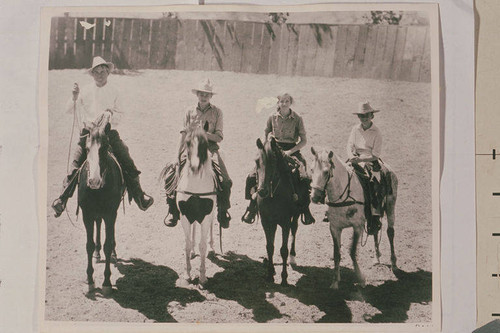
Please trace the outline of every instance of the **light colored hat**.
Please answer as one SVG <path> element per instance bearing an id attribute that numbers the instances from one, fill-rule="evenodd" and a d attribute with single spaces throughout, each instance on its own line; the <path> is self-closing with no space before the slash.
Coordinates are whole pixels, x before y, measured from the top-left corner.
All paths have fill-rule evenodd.
<path id="1" fill-rule="evenodd" d="M 92 66 L 89 70 L 89 72 L 93 72 L 91 71 L 98 66 L 102 65 L 106 65 L 110 69 L 110 73 L 114 68 L 114 64 L 110 62 L 106 62 L 102 57 L 98 56 L 97 56 L 93 58 Z"/>
<path id="2" fill-rule="evenodd" d="M 215 94 L 215 92 L 213 90 L 213 85 L 209 78 L 206 79 L 200 82 L 196 88 L 192 89 L 192 92 L 195 94 L 200 91 L 201 92 L 205 92 L 213 94 Z"/>
<path id="3" fill-rule="evenodd" d="M 373 109 L 367 100 L 367 102 L 359 103 L 359 107 L 357 112 L 353 112 L 353 114 L 363 114 L 379 112 L 380 110 Z"/>

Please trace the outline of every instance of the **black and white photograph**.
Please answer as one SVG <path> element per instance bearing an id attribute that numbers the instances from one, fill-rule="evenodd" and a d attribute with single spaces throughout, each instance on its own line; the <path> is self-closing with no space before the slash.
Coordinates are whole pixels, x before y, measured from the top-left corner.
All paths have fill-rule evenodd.
<path id="1" fill-rule="evenodd" d="M 40 214 L 40 325 L 43 332 L 84 331 L 198 331 L 302 330 L 345 331 L 440 331 L 441 312 L 440 287 L 439 205 L 440 153 L 438 7 L 434 4 L 370 4 L 289 6 L 211 6 L 44 8 L 42 14 L 40 81 Z"/>

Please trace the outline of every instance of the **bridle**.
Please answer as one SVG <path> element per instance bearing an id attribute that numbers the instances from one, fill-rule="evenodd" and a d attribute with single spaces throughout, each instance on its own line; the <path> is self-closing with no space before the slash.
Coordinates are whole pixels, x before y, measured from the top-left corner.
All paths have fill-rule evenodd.
<path id="1" fill-rule="evenodd" d="M 343 191 L 338 198 L 332 201 L 328 201 L 326 204 L 331 207 L 343 207 L 350 206 L 356 204 L 364 204 L 364 202 L 359 201 L 355 199 L 355 198 L 351 196 L 351 181 L 353 174 L 352 172 L 348 172 L 348 181 Z M 328 171 L 328 175 L 324 187 L 322 188 L 316 186 L 312 186 L 312 188 L 320 192 L 322 198 L 326 198 L 326 188 L 329 182 L 333 176 L 332 169 L 331 165 Z M 345 193 L 347 195 L 344 197 Z"/>

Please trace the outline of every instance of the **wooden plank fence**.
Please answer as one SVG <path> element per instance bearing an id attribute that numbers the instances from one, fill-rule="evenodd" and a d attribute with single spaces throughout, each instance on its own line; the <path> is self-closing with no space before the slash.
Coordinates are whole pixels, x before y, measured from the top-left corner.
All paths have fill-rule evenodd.
<path id="1" fill-rule="evenodd" d="M 49 69 L 89 68 L 93 56 L 101 56 L 113 62 L 120 69 L 160 69 L 229 71 L 264 74 L 385 79 L 419 82 L 430 82 L 430 35 L 428 26 L 363 25 L 283 24 L 212 20 L 180 20 L 173 18 L 156 19 L 98 18 L 78 18 L 66 17 L 53 17 L 51 27 Z M 83 25 L 91 25 L 87 30 Z"/>

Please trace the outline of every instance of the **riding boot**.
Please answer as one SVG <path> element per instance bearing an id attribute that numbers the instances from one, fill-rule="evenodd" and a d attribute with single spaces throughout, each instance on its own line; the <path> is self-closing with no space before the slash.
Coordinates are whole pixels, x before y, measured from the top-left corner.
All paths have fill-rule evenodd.
<path id="1" fill-rule="evenodd" d="M 246 210 L 241 220 L 246 223 L 249 224 L 253 224 L 255 220 L 257 212 L 257 205 L 256 200 L 252 198 L 250 201 L 249 205 Z"/>
<path id="2" fill-rule="evenodd" d="M 381 229 L 382 225 L 381 221 L 380 220 L 380 216 L 373 215 L 367 222 L 367 234 L 369 235 L 373 235 Z"/>
<path id="3" fill-rule="evenodd" d="M 171 217 L 168 221 L 169 222 L 164 222 L 165 225 L 169 227 L 173 227 L 177 225 L 178 221 L 180 218 L 180 213 L 176 203 L 176 192 L 174 192 L 172 196 L 167 196 L 167 199 L 166 199 L 169 210 L 168 214 L 172 216 Z M 165 219 L 169 216 L 167 214 L 167 216 Z"/>
<path id="4" fill-rule="evenodd" d="M 82 144 L 80 143 L 75 151 L 73 158 L 72 167 L 69 173 L 65 178 L 63 182 L 63 191 L 59 197 L 53 201 L 51 206 L 55 213 L 54 215 L 56 218 L 60 216 L 66 207 L 67 200 L 73 195 L 77 185 L 78 181 L 78 172 L 81 166 L 86 159 L 86 150 L 82 148 Z M 82 140 L 85 142 L 85 139 Z"/>
<path id="5" fill-rule="evenodd" d="M 127 185 L 128 191 L 129 189 L 131 195 L 139 208 L 144 211 L 146 210 L 153 204 L 154 200 L 151 196 L 148 195 L 142 190 L 139 179 L 139 176 L 131 177 L 125 177 Z"/>
<path id="6" fill-rule="evenodd" d="M 315 223 L 315 220 L 310 211 L 309 206 L 306 206 L 304 209 L 303 213 L 302 217 L 303 215 L 302 223 L 305 225 L 309 225 Z"/>
<path id="7" fill-rule="evenodd" d="M 315 223 L 315 220 L 311 213 L 309 208 L 310 200 L 310 195 L 311 185 L 310 187 L 311 180 L 307 178 L 302 178 L 300 181 L 300 193 L 299 198 L 301 195 L 301 200 L 300 198 L 302 209 L 301 207 L 302 219 L 302 223 L 305 225 L 309 225 Z"/>
<path id="8" fill-rule="evenodd" d="M 229 223 L 231 219 L 231 216 L 228 211 L 230 207 L 230 197 L 232 182 L 230 179 L 224 179 L 220 184 L 220 189 L 217 193 L 217 199 L 218 213 L 217 218 L 219 223 L 222 228 L 226 229 L 229 227 Z"/>

